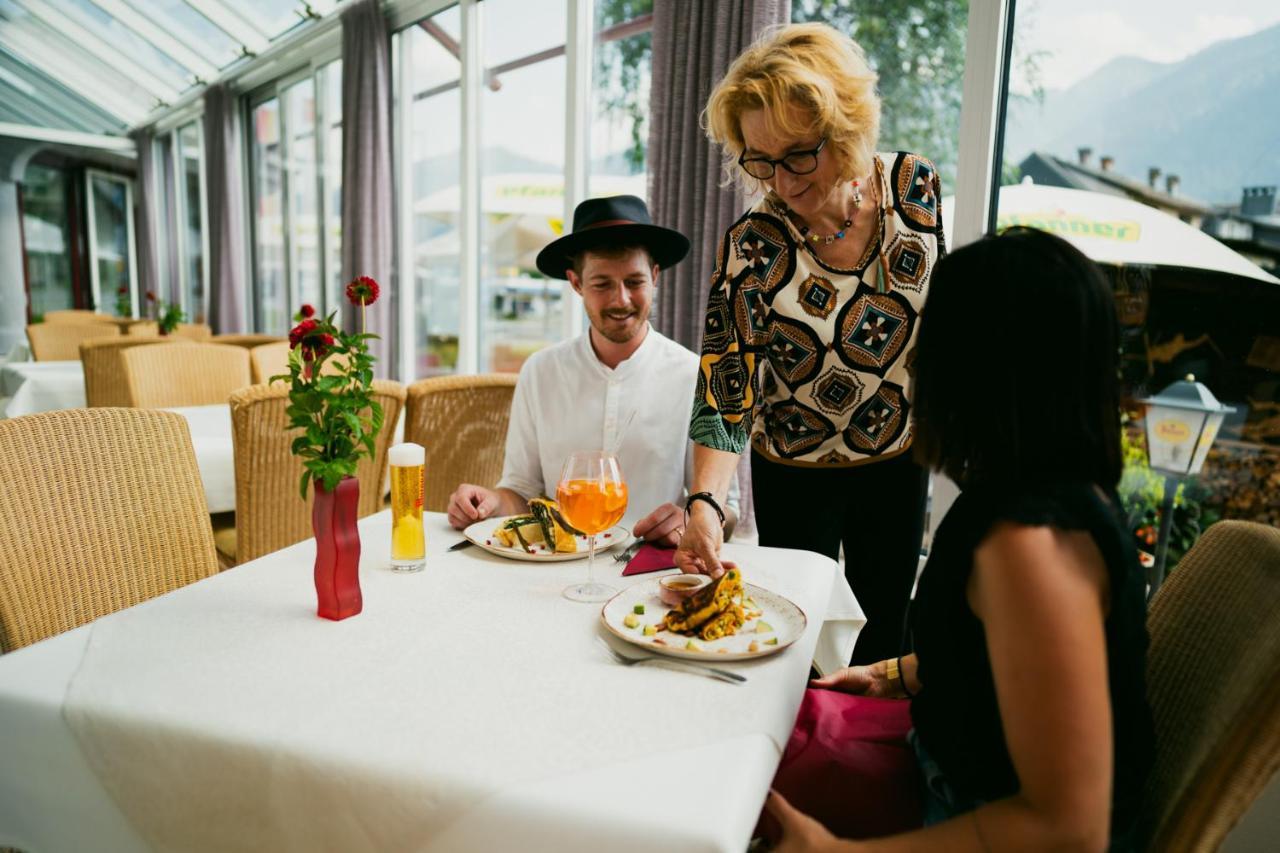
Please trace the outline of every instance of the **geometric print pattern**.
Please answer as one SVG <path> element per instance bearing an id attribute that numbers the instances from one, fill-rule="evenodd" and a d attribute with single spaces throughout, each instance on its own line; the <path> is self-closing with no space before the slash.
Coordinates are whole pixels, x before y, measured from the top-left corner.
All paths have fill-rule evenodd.
<path id="1" fill-rule="evenodd" d="M 853 369 L 869 372 L 882 377 L 895 362 L 910 338 L 915 324 L 916 314 L 909 301 L 898 293 L 877 293 L 864 285 L 855 292 L 854 297 L 842 310 L 836 322 L 836 351 L 843 362 Z"/>
<path id="2" fill-rule="evenodd" d="M 903 389 L 892 382 L 882 382 L 875 394 L 855 410 L 843 434 L 844 441 L 850 449 L 871 456 L 878 455 L 887 447 L 895 442 L 906 426 L 909 407 Z"/>
<path id="3" fill-rule="evenodd" d="M 937 258 L 943 253 L 937 172 L 929 161 L 911 154 L 878 154 L 875 180 L 886 199 L 878 236 L 856 269 L 843 271 L 824 266 L 815 254 L 805 249 L 794 221 L 775 215 L 777 200 L 769 194 L 741 217 L 727 233 L 713 274 L 705 319 L 698 387 L 690 424 L 690 438 L 705 446 L 737 453 L 752 445 L 771 458 L 828 466 L 848 466 L 901 451 L 910 435 L 910 387 L 917 321 Z"/>

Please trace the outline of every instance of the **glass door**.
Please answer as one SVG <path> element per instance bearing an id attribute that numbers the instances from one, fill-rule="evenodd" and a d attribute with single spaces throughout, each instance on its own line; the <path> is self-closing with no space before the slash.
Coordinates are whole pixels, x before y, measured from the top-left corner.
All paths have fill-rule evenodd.
<path id="1" fill-rule="evenodd" d="M 136 264 L 132 210 L 133 202 L 132 181 L 119 175 L 88 169 L 86 173 L 88 234 L 92 303 L 103 311 L 116 309 L 118 296 L 128 296 L 129 316 L 136 315 Z"/>

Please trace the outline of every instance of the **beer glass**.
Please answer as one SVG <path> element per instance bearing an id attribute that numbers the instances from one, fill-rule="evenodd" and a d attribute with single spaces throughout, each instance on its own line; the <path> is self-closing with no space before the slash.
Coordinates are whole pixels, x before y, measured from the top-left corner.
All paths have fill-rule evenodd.
<path id="1" fill-rule="evenodd" d="M 393 570 L 405 572 L 421 571 L 425 566 L 425 536 L 423 527 L 424 479 L 425 452 L 423 447 L 414 443 L 402 443 L 390 448 L 389 455 L 391 487 L 392 519 L 391 563 Z"/>
<path id="2" fill-rule="evenodd" d="M 586 451 L 572 453 L 564 464 L 557 490 L 557 499 L 562 513 L 570 525 L 587 535 L 589 544 L 587 582 L 566 587 L 563 591 L 564 596 L 574 601 L 595 602 L 607 600 L 616 592 L 614 588 L 594 581 L 595 537 L 620 521 L 626 509 L 628 497 L 627 487 L 615 454 L 601 451 Z"/>

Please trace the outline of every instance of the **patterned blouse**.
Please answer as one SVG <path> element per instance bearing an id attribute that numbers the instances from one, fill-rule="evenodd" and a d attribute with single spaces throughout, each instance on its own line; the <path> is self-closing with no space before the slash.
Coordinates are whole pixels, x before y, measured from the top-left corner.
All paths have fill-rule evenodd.
<path id="1" fill-rule="evenodd" d="M 806 242 L 776 196 L 768 193 L 725 234 L 713 276 L 690 432 L 695 443 L 740 454 L 748 444 L 771 460 L 801 466 L 846 467 L 890 458 L 910 448 L 910 378 L 917 324 L 935 262 L 945 254 L 937 170 L 928 159 L 909 153 L 881 153 L 875 159 L 882 203 L 879 232 L 854 270 L 842 270 L 825 265 Z"/>

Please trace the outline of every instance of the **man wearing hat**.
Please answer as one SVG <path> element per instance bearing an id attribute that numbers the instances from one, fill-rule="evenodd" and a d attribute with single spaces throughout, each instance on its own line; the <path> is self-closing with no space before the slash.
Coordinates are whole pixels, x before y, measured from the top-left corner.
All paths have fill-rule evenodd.
<path id="1" fill-rule="evenodd" d="M 586 200 L 575 209 L 572 232 L 546 246 L 537 257 L 537 267 L 550 278 L 567 279 L 583 301 L 590 327 L 585 334 L 534 353 L 521 368 L 513 400 L 502 476 L 495 489 L 464 483 L 452 494 L 447 515 L 458 530 L 484 518 L 528 512 L 528 498 L 555 494 L 562 464 L 572 451 L 599 449 L 616 451 L 629 491 L 628 517 L 637 536 L 674 548 L 684 525 L 683 501 L 693 468 L 687 425 L 699 368 L 698 356 L 650 327 L 649 316 L 659 272 L 681 261 L 689 250 L 689 240 L 680 233 L 652 224 L 643 200 L 626 195 Z"/>

